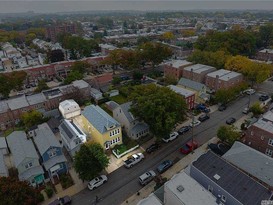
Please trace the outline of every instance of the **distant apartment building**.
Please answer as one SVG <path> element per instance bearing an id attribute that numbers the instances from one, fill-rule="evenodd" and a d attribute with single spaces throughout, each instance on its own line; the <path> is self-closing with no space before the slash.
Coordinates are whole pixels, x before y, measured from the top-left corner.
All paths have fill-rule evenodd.
<path id="1" fill-rule="evenodd" d="M 215 69 L 214 67 L 201 64 L 196 64 L 188 66 L 183 69 L 183 77 L 190 80 L 201 83 L 203 83 L 205 82 L 205 78 L 207 74 L 212 72 L 216 71 L 216 67 Z"/>
<path id="2" fill-rule="evenodd" d="M 46 28 L 46 38 L 50 39 L 52 41 L 56 41 L 59 34 L 67 33 L 72 34 L 76 34 L 76 25 L 74 24 L 63 24 L 65 25 L 60 25 L 50 26 Z"/>
<path id="3" fill-rule="evenodd" d="M 184 89 L 184 88 L 172 85 L 171 85 L 169 86 L 168 86 L 171 90 L 180 95 L 184 98 L 187 105 L 188 105 L 188 109 L 192 109 L 194 108 L 195 100 L 195 94 L 196 96 L 195 92 L 191 91 L 192 90 Z"/>
<path id="4" fill-rule="evenodd" d="M 0 129 L 4 130 L 15 125 L 19 123 L 21 118 L 22 114 L 30 110 L 37 110 L 42 113 L 46 113 L 52 110 L 58 109 L 60 102 L 64 101 L 64 100 L 73 98 L 74 99 L 79 99 L 84 100 L 90 98 L 90 88 L 89 84 L 82 80 L 74 81 L 71 85 L 62 86 L 48 90 L 44 91 L 40 93 L 28 96 L 22 95 L 17 96 L 9 99 L 0 101 Z"/>
<path id="5" fill-rule="evenodd" d="M 166 77 L 170 77 L 175 79 L 178 80 L 182 77 L 183 73 L 183 69 L 188 66 L 192 65 L 192 63 L 185 60 L 176 60 L 169 62 L 165 63 L 164 68 L 164 76 Z"/>
<path id="6" fill-rule="evenodd" d="M 273 111 L 269 111 L 263 115 L 257 122 L 253 124 L 246 130 L 245 134 L 245 144 L 265 154 L 270 157 L 273 157 Z"/>
<path id="7" fill-rule="evenodd" d="M 216 91 L 220 89 L 224 89 L 232 87 L 237 85 L 243 82 L 243 75 L 239 73 L 236 72 L 223 69 L 221 69 L 214 72 L 209 73 L 206 75 L 205 84 L 205 85 L 211 89 Z"/>

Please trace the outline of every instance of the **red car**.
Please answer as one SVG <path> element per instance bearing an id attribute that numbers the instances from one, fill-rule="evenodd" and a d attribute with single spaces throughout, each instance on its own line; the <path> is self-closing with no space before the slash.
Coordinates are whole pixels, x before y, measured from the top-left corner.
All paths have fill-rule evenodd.
<path id="1" fill-rule="evenodd" d="M 184 146 L 180 148 L 180 152 L 183 154 L 187 154 L 190 153 L 190 152 L 198 147 L 198 143 L 194 140 L 193 141 L 191 140 L 187 142 Z"/>

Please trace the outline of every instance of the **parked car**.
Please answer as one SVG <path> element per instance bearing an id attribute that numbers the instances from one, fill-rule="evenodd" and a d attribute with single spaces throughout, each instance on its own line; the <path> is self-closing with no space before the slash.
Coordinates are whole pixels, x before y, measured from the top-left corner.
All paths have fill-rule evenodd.
<path id="1" fill-rule="evenodd" d="M 197 110 L 204 111 L 202 110 L 206 109 L 206 105 L 204 104 L 197 104 L 195 108 Z"/>
<path id="2" fill-rule="evenodd" d="M 198 120 L 195 120 L 188 125 L 191 127 L 195 127 L 201 124 L 202 123 Z"/>
<path id="3" fill-rule="evenodd" d="M 211 111 L 210 108 L 204 108 L 206 109 L 202 110 L 202 112 L 207 113 L 209 113 Z"/>
<path id="4" fill-rule="evenodd" d="M 179 134 L 183 134 L 189 131 L 191 128 L 190 126 L 185 126 L 181 127 L 178 131 Z"/>
<path id="5" fill-rule="evenodd" d="M 155 144 L 150 145 L 146 150 L 147 153 L 151 153 L 159 149 L 160 145 L 157 143 L 153 143 Z"/>
<path id="6" fill-rule="evenodd" d="M 141 153 L 137 153 L 132 155 L 128 158 L 128 159 L 124 161 L 124 165 L 126 168 L 130 168 L 134 166 L 134 165 L 138 163 L 144 159 L 144 155 Z"/>
<path id="7" fill-rule="evenodd" d="M 170 135 L 163 138 L 162 139 L 163 141 L 167 143 L 168 142 L 172 141 L 172 140 L 176 139 L 179 134 L 176 132 L 171 133 Z"/>
<path id="8" fill-rule="evenodd" d="M 208 146 L 209 149 L 215 153 L 221 156 L 225 154 L 230 148 L 231 147 L 222 143 L 216 144 L 212 143 L 211 142 Z"/>
<path id="9" fill-rule="evenodd" d="M 198 147 L 198 143 L 194 140 L 189 140 L 186 144 L 179 149 L 182 154 L 186 154 L 190 153 L 190 152 Z"/>
<path id="10" fill-rule="evenodd" d="M 159 173 L 163 173 L 164 172 L 168 169 L 173 165 L 173 161 L 171 160 L 166 160 L 162 162 L 157 168 L 157 170 Z"/>
<path id="11" fill-rule="evenodd" d="M 71 201 L 71 197 L 69 196 L 63 196 L 65 197 L 61 197 L 48 204 L 49 205 L 70 205 L 72 200 Z"/>
<path id="12" fill-rule="evenodd" d="M 243 109 L 242 113 L 244 114 L 248 114 L 249 112 L 249 108 L 247 107 Z"/>
<path id="13" fill-rule="evenodd" d="M 219 106 L 218 109 L 219 111 L 223 111 L 226 110 L 227 106 L 226 108 L 226 105 L 223 104 Z"/>
<path id="14" fill-rule="evenodd" d="M 101 175 L 97 177 L 92 180 L 88 183 L 88 188 L 91 190 L 93 190 L 105 183 L 106 183 L 108 179 L 105 175 Z"/>
<path id="15" fill-rule="evenodd" d="M 260 101 L 265 101 L 269 99 L 269 96 L 267 95 L 261 95 L 259 98 Z"/>
<path id="16" fill-rule="evenodd" d="M 243 92 L 244 93 L 248 95 L 251 95 L 255 93 L 256 91 L 253 89 L 248 89 Z"/>
<path id="17" fill-rule="evenodd" d="M 149 183 L 149 182 L 153 180 L 153 179 L 156 175 L 154 171 L 150 170 L 151 171 L 146 172 L 140 176 L 139 175 L 139 180 L 140 184 L 144 186 Z"/>
<path id="18" fill-rule="evenodd" d="M 226 124 L 231 125 L 236 121 L 236 119 L 232 117 L 230 118 L 227 120 L 226 119 Z"/>
<path id="19" fill-rule="evenodd" d="M 207 120 L 211 117 L 210 116 L 206 114 L 203 114 L 199 116 L 198 120 L 202 122 Z"/>

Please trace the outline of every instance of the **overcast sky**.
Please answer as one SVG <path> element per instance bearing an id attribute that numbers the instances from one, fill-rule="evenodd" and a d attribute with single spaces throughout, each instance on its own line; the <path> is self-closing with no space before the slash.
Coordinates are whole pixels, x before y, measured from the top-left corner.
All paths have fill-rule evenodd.
<path id="1" fill-rule="evenodd" d="M 0 0 L 0 13 L 13 13 L 22 12 L 33 11 L 37 13 L 50 13 L 70 11 L 79 11 L 102 10 L 191 10 L 195 9 L 199 10 L 220 9 L 230 9 L 243 10 L 247 9 L 256 10 L 273 10 L 273 0 L 253 1 L 255 0 L 242 0 L 238 1 L 234 0 L 214 0 L 210 1 L 204 0 L 182 0 L 178 1 L 168 0 L 143 0 L 139 1 L 127 0 L 117 0 L 99 1 L 95 0 L 83 1 L 61 0 L 34 0 L 30 1 L 26 0 L 18 0 L 16 1 L 12 0 L 6 1 Z"/>

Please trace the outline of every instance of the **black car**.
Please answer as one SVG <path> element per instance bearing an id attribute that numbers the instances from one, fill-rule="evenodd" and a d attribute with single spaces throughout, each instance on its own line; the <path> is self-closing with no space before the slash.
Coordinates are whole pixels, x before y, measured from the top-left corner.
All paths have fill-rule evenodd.
<path id="1" fill-rule="evenodd" d="M 221 156 L 225 154 L 230 148 L 231 147 L 222 143 L 216 144 L 212 143 L 211 142 L 208 146 L 209 149 L 215 153 Z"/>
<path id="2" fill-rule="evenodd" d="M 69 196 L 66 196 L 59 198 L 48 204 L 51 205 L 70 205 L 71 203 L 71 197 Z"/>
<path id="3" fill-rule="evenodd" d="M 209 115 L 205 114 L 203 114 L 197 119 L 202 122 L 208 120 L 210 118 Z"/>
<path id="4" fill-rule="evenodd" d="M 153 143 L 155 144 L 150 145 L 146 150 L 147 153 L 151 153 L 159 149 L 160 145 L 157 143 Z"/>
<path id="5" fill-rule="evenodd" d="M 226 110 L 226 105 L 220 105 L 218 108 L 219 111 L 223 111 Z"/>
<path id="6" fill-rule="evenodd" d="M 185 126 L 181 127 L 178 131 L 179 134 L 183 134 L 189 131 L 191 128 L 190 126 Z"/>
<path id="7" fill-rule="evenodd" d="M 270 98 L 269 97 L 268 95 L 261 95 L 259 98 L 260 101 L 265 101 Z"/>
<path id="8" fill-rule="evenodd" d="M 232 117 L 230 118 L 227 120 L 226 119 L 226 124 L 231 125 L 236 121 L 236 119 Z"/>

